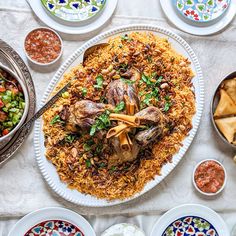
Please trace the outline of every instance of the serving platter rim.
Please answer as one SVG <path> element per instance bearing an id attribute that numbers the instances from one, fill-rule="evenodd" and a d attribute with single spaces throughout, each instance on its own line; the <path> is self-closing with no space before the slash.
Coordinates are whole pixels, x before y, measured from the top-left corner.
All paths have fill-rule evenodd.
<path id="1" fill-rule="evenodd" d="M 196 75 L 194 78 L 197 86 L 195 89 L 199 92 L 196 98 L 197 104 L 197 109 L 194 118 L 193 127 L 182 143 L 184 143 L 178 152 L 174 155 L 171 163 L 167 163 L 162 169 L 165 167 L 164 174 L 156 176 L 154 180 L 148 182 L 144 187 L 142 191 L 129 198 L 122 200 L 115 200 L 109 201 L 105 199 L 99 199 L 90 195 L 83 194 L 75 190 L 69 189 L 65 184 L 60 181 L 56 170 L 50 162 L 46 158 L 42 149 L 45 149 L 43 145 L 44 139 L 42 129 L 42 119 L 37 120 L 35 124 L 34 135 L 34 144 L 36 160 L 42 175 L 53 191 L 66 200 L 79 205 L 94 207 L 100 207 L 111 206 L 121 204 L 135 199 L 147 192 L 159 184 L 178 164 L 188 149 L 193 140 L 199 126 L 204 104 L 204 82 L 201 67 L 197 57 L 192 49 L 185 40 L 173 32 L 165 28 L 157 26 L 144 24 L 136 24 L 134 25 L 128 25 L 116 28 L 105 32 L 93 38 L 85 43 L 74 52 L 63 64 L 58 70 L 52 79 L 47 88 L 41 101 L 40 107 L 44 105 L 53 90 L 67 69 L 82 55 L 85 50 L 93 45 L 101 42 L 117 35 L 128 32 L 135 31 L 153 32 L 169 38 L 179 44 L 187 53 L 193 64 Z"/>

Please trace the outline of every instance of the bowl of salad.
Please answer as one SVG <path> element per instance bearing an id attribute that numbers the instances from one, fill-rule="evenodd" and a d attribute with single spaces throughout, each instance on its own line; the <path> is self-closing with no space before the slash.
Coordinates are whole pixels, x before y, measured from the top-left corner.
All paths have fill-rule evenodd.
<path id="1" fill-rule="evenodd" d="M 4 65 L 0 64 L 0 148 L 4 146 L 13 136 L 14 134 L 20 127 L 24 122 L 27 116 L 29 105 L 28 91 L 21 79 L 12 71 Z"/>

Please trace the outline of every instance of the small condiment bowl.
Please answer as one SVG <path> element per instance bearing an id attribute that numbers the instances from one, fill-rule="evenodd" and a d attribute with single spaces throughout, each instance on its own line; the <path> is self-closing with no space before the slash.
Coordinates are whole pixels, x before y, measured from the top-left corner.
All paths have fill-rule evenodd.
<path id="1" fill-rule="evenodd" d="M 23 81 L 11 70 L 7 67 L 3 65 L 0 62 L 0 68 L 11 75 L 13 78 L 17 80 L 17 81 L 20 85 L 22 89 L 24 95 L 25 105 L 24 111 L 22 116 L 19 122 L 7 135 L 0 137 L 0 148 L 1 148 L 6 145 L 17 131 L 23 124 L 28 114 L 29 104 L 29 98 L 28 91 Z"/>
<path id="2" fill-rule="evenodd" d="M 214 113 L 219 102 L 220 96 L 219 92 L 220 90 L 221 85 L 225 80 L 232 79 L 236 77 L 236 71 L 228 75 L 222 80 L 220 82 L 217 87 L 215 91 L 212 99 L 211 104 L 210 114 L 212 123 L 214 128 L 216 132 L 223 142 L 227 144 L 233 148 L 236 149 L 236 145 L 230 143 L 224 136 L 218 128 L 215 122 L 214 117 Z"/>
<path id="3" fill-rule="evenodd" d="M 46 27 L 40 27 L 36 28 L 27 33 L 27 35 L 25 36 L 23 48 L 24 48 L 24 51 L 27 58 L 32 64 L 43 67 L 48 66 L 54 65 L 55 63 L 59 61 L 62 55 L 63 51 L 63 42 L 59 34 L 54 30 L 50 28 Z M 33 32 L 39 30 L 43 29 L 42 30 L 44 29 L 52 32 L 59 38 L 61 46 L 61 50 L 57 58 L 50 62 L 46 63 L 41 63 L 31 58 L 27 52 L 27 50 L 25 48 L 25 43 L 28 36 L 29 35 Z"/>
<path id="4" fill-rule="evenodd" d="M 227 180 L 227 174 L 226 170 L 223 165 L 223 164 L 218 161 L 214 159 L 206 159 L 201 161 L 196 165 L 196 167 L 194 169 L 192 177 L 192 181 L 195 188 L 199 193 L 203 195 L 208 197 L 212 197 L 217 195 L 222 192 L 225 187 Z M 198 187 L 195 181 L 195 173 L 197 169 L 202 163 L 206 162 L 207 161 L 213 161 L 220 165 L 221 166 L 223 170 L 225 175 L 224 182 L 222 186 L 217 192 L 213 193 L 209 193 L 205 192 L 198 188 Z"/>

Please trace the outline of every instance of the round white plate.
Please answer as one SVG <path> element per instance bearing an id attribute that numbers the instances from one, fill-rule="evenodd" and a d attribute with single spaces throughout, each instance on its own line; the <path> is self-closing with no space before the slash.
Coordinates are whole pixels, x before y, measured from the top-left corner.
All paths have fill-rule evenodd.
<path id="1" fill-rule="evenodd" d="M 96 207 L 103 206 L 108 206 L 123 203 L 138 197 L 151 189 L 161 182 L 176 166 L 183 156 L 189 147 L 197 131 L 199 125 L 204 103 L 204 85 L 201 68 L 197 58 L 190 46 L 180 37 L 174 33 L 164 28 L 150 25 L 130 25 L 114 29 L 101 34 L 90 40 L 77 50 L 59 69 L 51 81 L 45 93 L 41 102 L 41 106 L 43 106 L 56 85 L 64 73 L 70 71 L 71 68 L 82 62 L 83 52 L 92 45 L 106 41 L 111 37 L 127 33 L 131 31 L 150 31 L 159 36 L 162 37 L 168 38 L 173 47 L 181 54 L 190 59 L 192 68 L 196 76 L 192 79 L 196 97 L 196 113 L 193 118 L 193 128 L 183 142 L 183 146 L 180 148 L 179 152 L 174 155 L 171 163 L 164 165 L 161 172 L 162 176 L 156 176 L 155 179 L 146 184 L 143 190 L 139 193 L 130 198 L 123 200 L 107 201 L 103 199 L 98 199 L 90 195 L 86 195 L 74 190 L 67 188 L 66 184 L 61 182 L 55 168 L 45 157 L 44 136 L 42 130 L 42 119 L 38 120 L 35 125 L 35 133 L 34 140 L 36 159 L 42 174 L 46 181 L 55 192 L 67 200 L 77 204 Z"/>
<path id="2" fill-rule="evenodd" d="M 207 207 L 201 205 L 195 204 L 185 204 L 187 205 L 182 205 L 177 207 L 170 210 L 161 217 L 155 224 L 153 228 L 150 236 L 162 236 L 168 226 L 175 221 L 180 218 L 187 216 L 193 216 L 200 217 L 206 220 L 212 224 L 220 236 L 229 236 L 229 231 L 225 223 L 221 217 L 214 211 Z"/>
<path id="3" fill-rule="evenodd" d="M 105 5 L 104 8 L 101 13 L 98 17 L 96 17 L 94 21 L 89 21 L 89 23 L 87 24 L 78 24 L 70 25 L 62 24 L 62 22 L 57 20 L 49 15 L 44 8 L 40 0 L 27 0 L 29 4 L 34 12 L 39 18 L 40 20 L 50 27 L 54 29 L 59 32 L 72 35 L 84 35 L 92 32 L 97 30 L 103 26 L 111 17 L 114 12 L 117 5 L 118 0 L 108 0 Z"/>
<path id="4" fill-rule="evenodd" d="M 214 34 L 224 29 L 233 19 L 236 13 L 236 2 L 235 0 L 231 1 L 231 3 L 229 7 L 222 18 L 221 19 L 210 24 L 205 23 L 205 27 L 204 24 L 198 25 L 191 24 L 191 21 L 187 20 L 183 20 L 183 19 L 179 13 L 174 9 L 173 2 L 172 0 L 160 0 L 161 5 L 164 12 L 167 17 L 171 23 L 172 23 L 178 28 L 181 30 L 194 35 L 201 35 L 201 36 Z"/>
<path id="5" fill-rule="evenodd" d="M 48 207 L 50 208 L 45 208 L 32 212 L 25 216 L 16 223 L 10 231 L 8 235 L 9 236 L 14 236 L 18 235 L 22 236 L 30 229 L 37 224 L 44 221 L 51 220 L 63 220 L 68 222 L 71 223 L 79 228 L 84 234 L 84 236 L 96 236 L 96 235 L 93 229 L 87 220 L 78 214 L 70 210 L 64 208 L 54 207 Z"/>

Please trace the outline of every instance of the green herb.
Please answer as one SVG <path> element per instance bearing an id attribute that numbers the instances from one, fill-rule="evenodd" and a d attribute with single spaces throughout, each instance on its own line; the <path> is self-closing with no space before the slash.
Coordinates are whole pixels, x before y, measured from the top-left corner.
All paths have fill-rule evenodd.
<path id="1" fill-rule="evenodd" d="M 125 105 L 124 101 L 122 101 L 115 107 L 114 112 L 117 113 L 123 110 L 124 110 L 125 106 Z"/>
<path id="2" fill-rule="evenodd" d="M 129 85 L 131 85 L 135 83 L 136 82 L 128 79 L 122 78 L 120 79 L 125 83 Z"/>
<path id="3" fill-rule="evenodd" d="M 86 151 L 90 151 L 91 150 L 91 146 L 86 143 L 83 145 L 83 149 Z"/>
<path id="4" fill-rule="evenodd" d="M 165 96 L 166 104 L 165 102 L 164 111 L 167 112 L 169 110 L 172 105 L 171 100 L 170 102 L 170 98 L 167 94 L 167 96 Z"/>
<path id="5" fill-rule="evenodd" d="M 98 75 L 96 78 L 96 80 L 97 84 L 93 86 L 95 87 L 93 88 L 102 89 L 103 87 L 103 82 L 104 80 L 102 75 Z"/>
<path id="6" fill-rule="evenodd" d="M 110 112 L 107 110 L 97 118 L 95 122 L 92 126 L 90 130 L 90 136 L 92 136 L 97 132 L 95 131 L 105 129 L 110 126 L 110 121 L 109 116 Z"/>
<path id="7" fill-rule="evenodd" d="M 64 124 L 64 121 L 62 121 L 59 115 L 57 115 L 51 120 L 50 124 L 53 125 L 56 123 L 59 123 Z"/>
<path id="8" fill-rule="evenodd" d="M 143 103 L 147 104 L 145 105 L 150 105 L 150 100 L 151 102 L 152 97 L 151 93 L 149 93 L 145 95 L 145 100 L 144 98 Z"/>
<path id="9" fill-rule="evenodd" d="M 91 166 L 91 162 L 88 158 L 85 162 L 87 168 L 90 168 Z"/>
<path id="10" fill-rule="evenodd" d="M 123 48 L 123 45 L 118 45 L 119 48 Z"/>
<path id="11" fill-rule="evenodd" d="M 87 88 L 82 88 L 82 95 L 84 98 L 87 94 Z"/>
<path id="12" fill-rule="evenodd" d="M 95 154 L 100 154 L 103 148 L 103 144 L 102 143 L 98 143 L 97 148 L 96 146 Z"/>
<path id="13" fill-rule="evenodd" d="M 102 163 L 97 164 L 99 165 L 99 168 L 103 168 L 107 165 L 106 164 L 102 162 Z"/>
<path id="14" fill-rule="evenodd" d="M 122 40 L 130 42 L 134 40 L 127 35 L 129 34 L 124 34 L 126 35 L 122 35 L 121 38 Z"/>
<path id="15" fill-rule="evenodd" d="M 75 140 L 75 137 L 76 139 L 75 135 L 71 134 L 67 135 L 66 135 L 64 139 L 66 141 L 64 142 L 71 143 Z"/>
<path id="16" fill-rule="evenodd" d="M 151 63 L 152 63 L 152 58 L 149 54 L 147 57 L 148 62 Z"/>
<path id="17" fill-rule="evenodd" d="M 112 172 L 116 171 L 116 166 L 112 166 L 110 169 L 110 173 L 114 173 Z"/>

